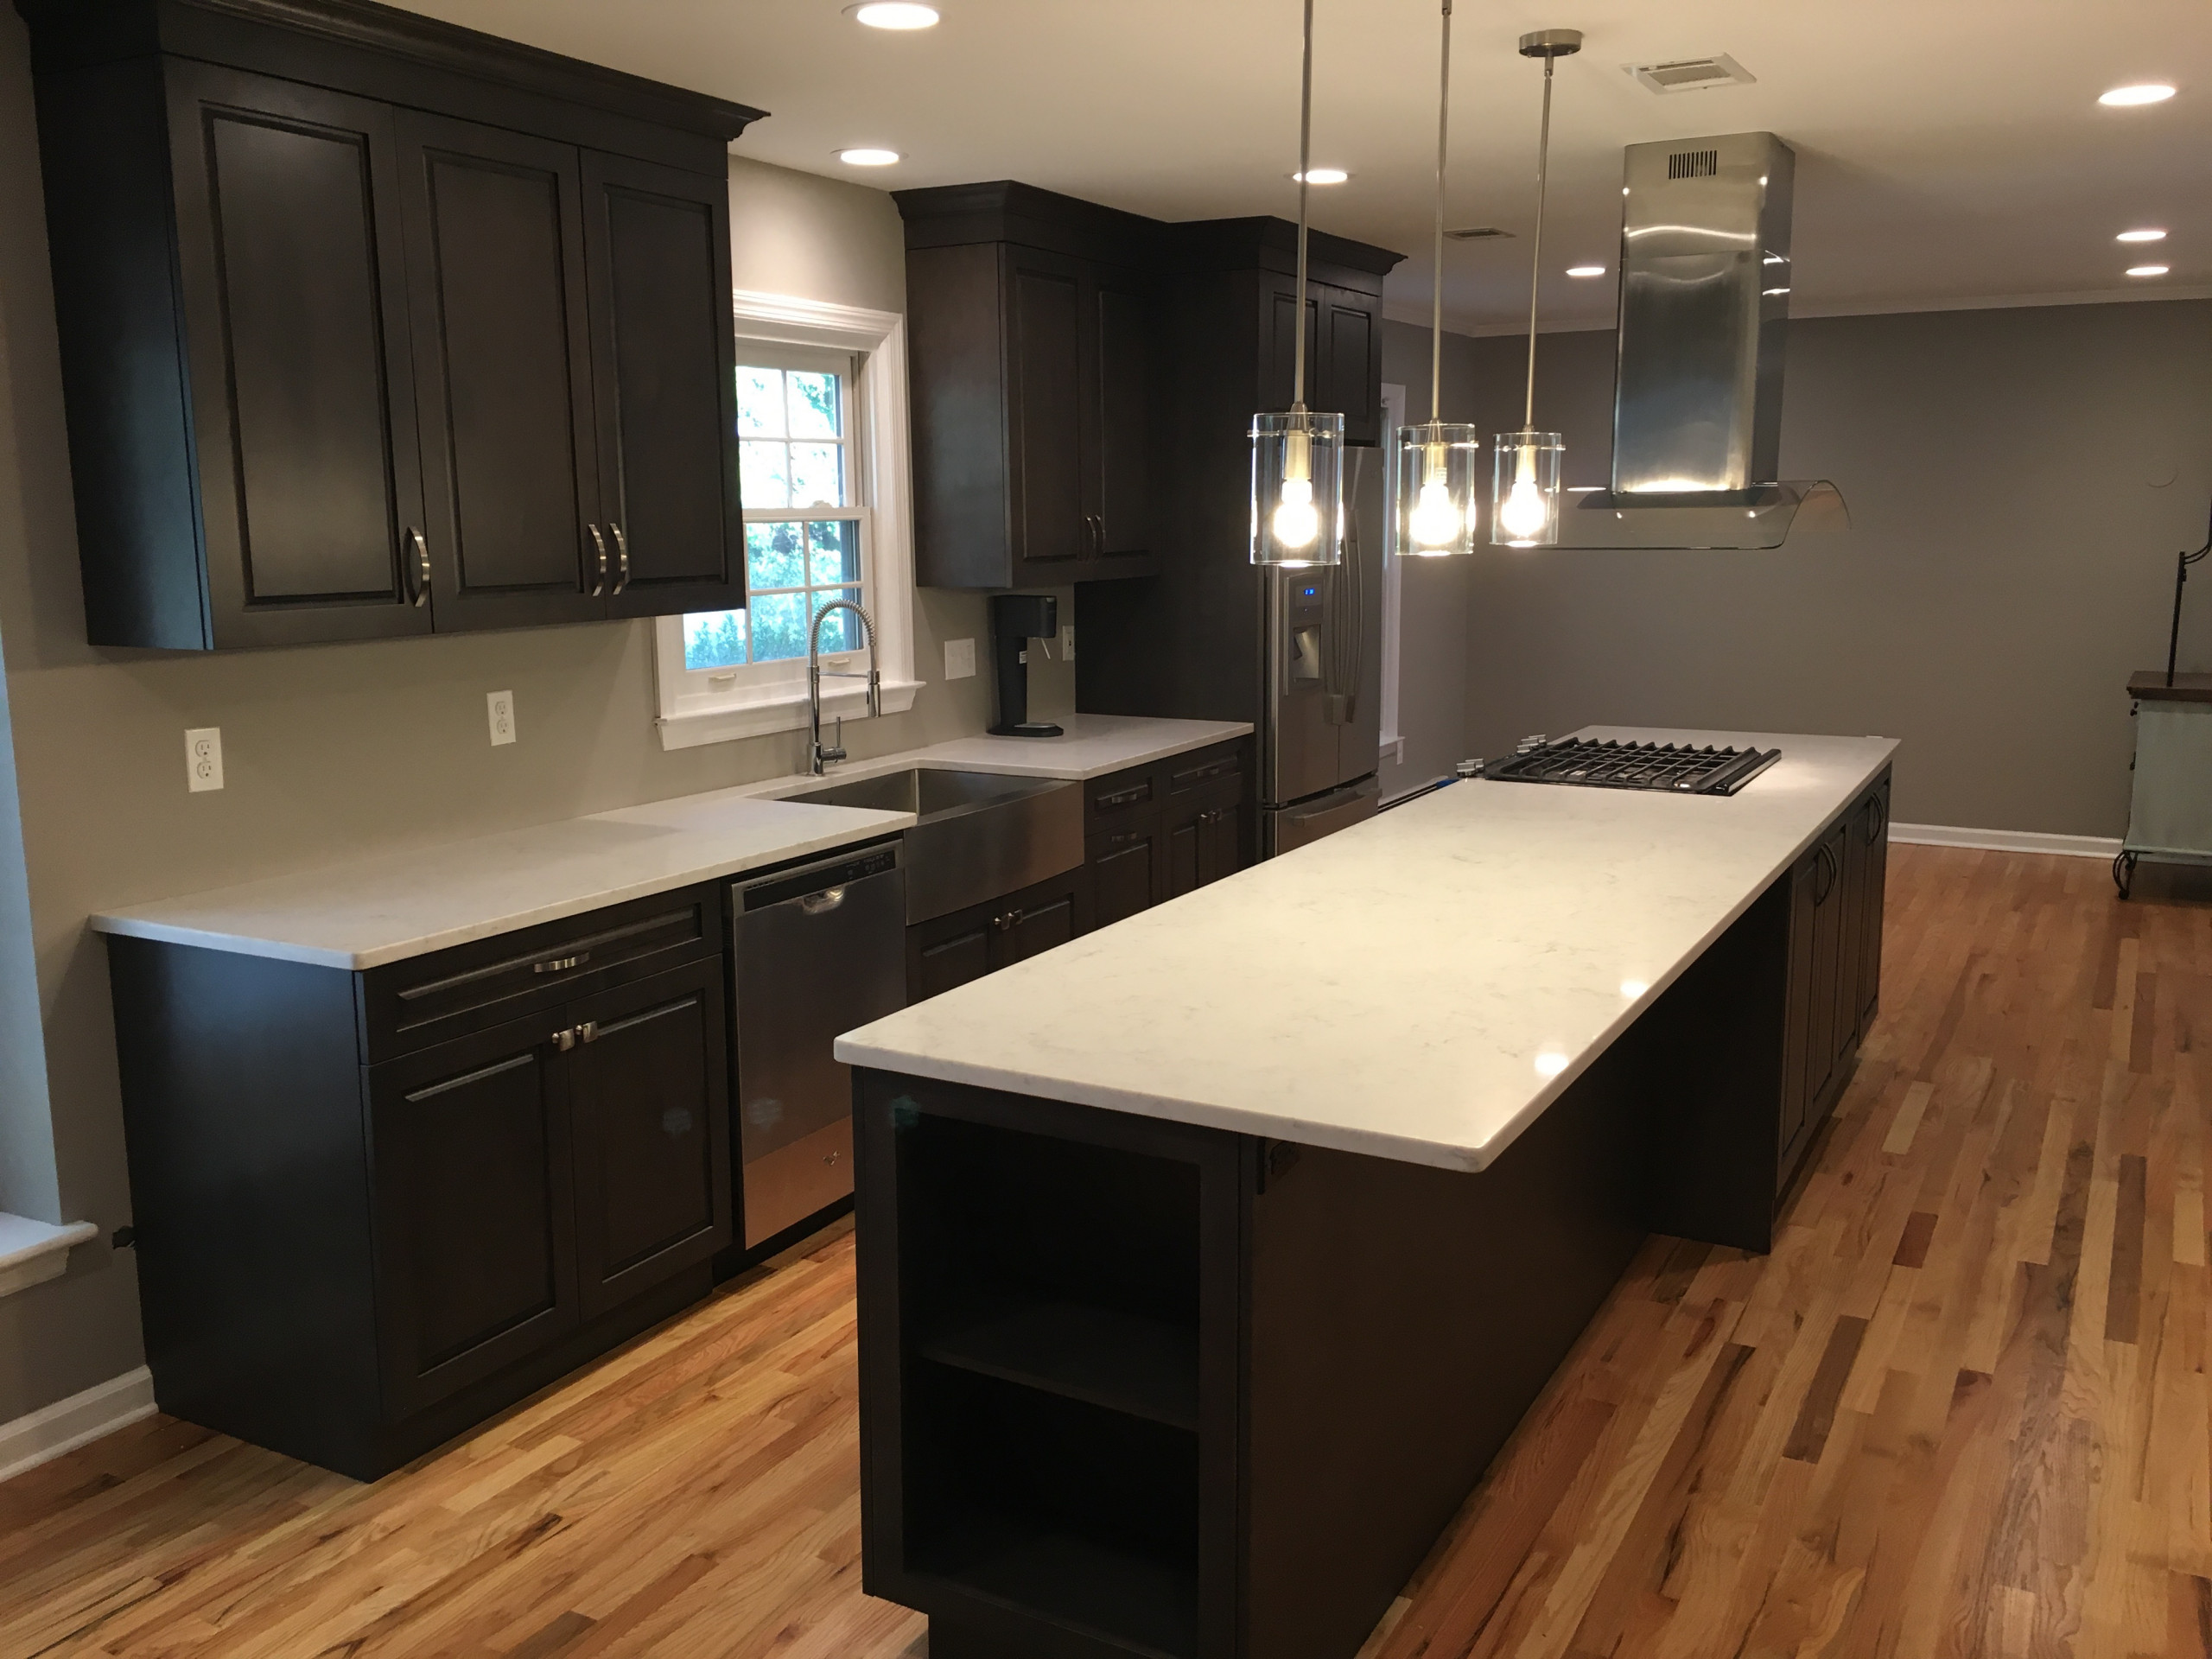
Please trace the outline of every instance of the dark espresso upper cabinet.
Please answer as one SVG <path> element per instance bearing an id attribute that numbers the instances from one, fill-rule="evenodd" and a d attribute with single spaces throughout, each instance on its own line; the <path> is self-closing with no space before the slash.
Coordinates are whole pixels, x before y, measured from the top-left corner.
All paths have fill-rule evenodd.
<path id="1" fill-rule="evenodd" d="M 896 192 L 907 226 L 910 356 L 912 379 L 918 575 L 925 586 L 995 588 L 1147 575 L 1155 568 L 1149 491 L 1154 376 L 1150 222 L 1015 183 Z"/>
<path id="2" fill-rule="evenodd" d="M 583 174 L 601 499 L 615 544 L 607 608 L 617 616 L 740 607 L 745 603 L 743 539 L 736 451 L 727 437 L 737 429 L 728 182 L 632 158 L 586 151 Z"/>
<path id="3" fill-rule="evenodd" d="M 89 636 L 98 645 L 219 650 L 741 605 L 725 149 L 758 113 L 357 0 L 16 0 L 30 25 Z"/>

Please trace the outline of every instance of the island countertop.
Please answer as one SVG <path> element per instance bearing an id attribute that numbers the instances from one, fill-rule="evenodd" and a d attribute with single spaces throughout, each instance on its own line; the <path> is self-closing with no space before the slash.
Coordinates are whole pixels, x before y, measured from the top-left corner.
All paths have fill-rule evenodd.
<path id="1" fill-rule="evenodd" d="M 842 1036 L 836 1058 L 859 1065 L 1440 1166 L 1484 1169 L 1878 777 L 1897 746 L 1891 739 L 1589 727 L 1579 736 L 1779 747 L 1783 759 L 1731 798 L 1477 781 L 1446 787 L 1338 834 Z"/>

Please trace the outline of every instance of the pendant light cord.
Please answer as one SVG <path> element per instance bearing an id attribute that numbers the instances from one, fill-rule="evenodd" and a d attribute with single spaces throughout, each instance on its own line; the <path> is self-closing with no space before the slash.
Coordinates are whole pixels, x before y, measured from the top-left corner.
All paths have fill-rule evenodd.
<path id="1" fill-rule="evenodd" d="M 1441 35 L 1434 236 L 1434 292 L 1433 319 L 1431 426 L 1440 422 L 1440 383 L 1443 299 L 1442 291 L 1446 231 L 1446 176 L 1447 149 L 1452 0 L 1441 0 Z"/>
<path id="2" fill-rule="evenodd" d="M 1294 336 L 1293 410 L 1303 411 L 1306 376 L 1306 313 L 1307 286 L 1308 207 L 1313 27 L 1313 0 L 1304 0 L 1303 51 L 1299 173 L 1299 218 L 1297 257 L 1297 325 Z"/>
<path id="3" fill-rule="evenodd" d="M 1524 412 L 1524 430 L 1533 430 L 1533 418 L 1539 287 L 1540 280 L 1554 59 L 1548 54 L 1544 60 L 1544 84 L 1540 142 L 1538 181 L 1539 190 L 1533 251 L 1526 404 Z"/>

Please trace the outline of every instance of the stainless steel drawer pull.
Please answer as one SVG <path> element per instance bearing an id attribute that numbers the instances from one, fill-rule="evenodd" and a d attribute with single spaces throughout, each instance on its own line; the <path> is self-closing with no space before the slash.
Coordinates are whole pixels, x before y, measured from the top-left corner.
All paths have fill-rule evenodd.
<path id="1" fill-rule="evenodd" d="M 532 973 L 538 975 L 567 972 L 575 969 L 589 960 L 591 953 L 587 949 L 568 957 L 539 961 L 532 965 Z"/>

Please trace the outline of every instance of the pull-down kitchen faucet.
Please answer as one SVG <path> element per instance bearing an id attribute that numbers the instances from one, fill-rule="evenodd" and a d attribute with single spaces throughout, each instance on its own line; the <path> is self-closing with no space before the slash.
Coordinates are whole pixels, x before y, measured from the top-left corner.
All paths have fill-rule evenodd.
<path id="1" fill-rule="evenodd" d="M 821 682 L 826 671 L 830 677 L 865 677 L 867 683 L 867 709 L 871 717 L 881 715 L 880 689 L 875 648 L 876 628 L 868 613 L 854 602 L 840 600 L 825 604 L 815 616 L 810 635 L 809 660 L 809 686 L 810 720 L 810 762 L 811 775 L 823 775 L 827 763 L 844 761 L 849 756 L 842 745 L 842 715 L 836 716 L 836 742 L 827 748 L 821 743 Z M 849 671 L 824 671 L 820 664 L 820 637 L 824 620 L 837 610 L 849 611 L 860 620 L 868 652 L 868 665 L 865 677 Z"/>

